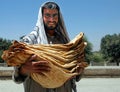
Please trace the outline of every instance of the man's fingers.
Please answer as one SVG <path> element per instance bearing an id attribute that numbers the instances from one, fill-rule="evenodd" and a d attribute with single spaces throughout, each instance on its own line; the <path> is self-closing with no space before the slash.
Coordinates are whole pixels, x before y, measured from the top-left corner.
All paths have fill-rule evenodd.
<path id="1" fill-rule="evenodd" d="M 38 55 L 32 55 L 27 61 L 27 62 L 31 62 L 35 60 L 37 56 Z"/>
<path id="2" fill-rule="evenodd" d="M 34 62 L 33 64 L 39 66 L 40 65 L 44 65 L 48 66 L 49 63 L 46 61 L 36 61 L 38 62 Z"/>
<path id="3" fill-rule="evenodd" d="M 33 70 L 35 70 L 35 72 L 43 72 L 50 71 L 51 68 L 50 67 L 48 62 L 46 61 L 36 61 L 38 62 L 34 62 L 32 63 L 34 67 L 33 66 Z"/>

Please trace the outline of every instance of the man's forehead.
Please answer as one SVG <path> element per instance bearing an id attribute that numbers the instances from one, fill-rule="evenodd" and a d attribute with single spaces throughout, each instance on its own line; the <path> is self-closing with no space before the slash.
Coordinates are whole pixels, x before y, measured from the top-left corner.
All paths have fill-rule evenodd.
<path id="1" fill-rule="evenodd" d="M 58 10 L 56 9 L 44 9 L 43 12 L 46 13 L 58 13 Z"/>

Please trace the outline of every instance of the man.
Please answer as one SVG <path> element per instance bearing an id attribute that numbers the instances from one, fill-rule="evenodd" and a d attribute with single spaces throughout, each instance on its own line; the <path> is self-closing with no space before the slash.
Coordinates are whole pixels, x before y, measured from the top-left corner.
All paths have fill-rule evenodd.
<path id="1" fill-rule="evenodd" d="M 35 29 L 29 34 L 24 37 L 23 36 L 23 41 L 29 44 L 57 44 L 57 43 L 61 44 L 69 42 L 69 38 L 67 32 L 65 28 L 64 21 L 63 21 L 59 6 L 56 3 L 52 2 L 46 2 L 45 4 L 40 7 L 39 11 L 38 18 Z M 75 77 L 77 78 L 77 79 L 73 78 L 74 79 L 69 80 L 62 86 L 58 88 L 50 89 L 42 87 L 42 86 L 34 81 L 29 75 L 31 73 L 37 73 L 41 74 L 41 72 L 48 72 L 50 71 L 50 67 L 48 65 L 48 61 L 40 61 L 34 62 L 34 61 L 36 57 L 34 54 L 27 62 L 20 67 L 15 67 L 15 72 L 14 70 L 13 78 L 16 83 L 20 83 L 24 82 L 24 86 L 25 92 L 72 92 L 73 89 L 74 91 L 75 92 L 76 92 L 75 80 L 77 80 L 78 82 L 78 78 L 76 77 L 81 77 L 79 76 Z M 82 69 L 78 69 L 80 73 L 84 70 Z"/>

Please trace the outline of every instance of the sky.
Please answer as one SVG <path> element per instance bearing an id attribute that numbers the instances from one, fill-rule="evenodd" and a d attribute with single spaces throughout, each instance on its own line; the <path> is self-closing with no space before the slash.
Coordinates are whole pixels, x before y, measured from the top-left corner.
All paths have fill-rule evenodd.
<path id="1" fill-rule="evenodd" d="M 120 0 L 51 0 L 57 3 L 60 7 L 64 20 L 66 27 L 67 30 L 71 40 L 78 34 L 81 32 L 83 32 L 87 38 L 90 43 L 91 43 L 93 47 L 93 51 L 97 51 L 100 50 L 100 44 L 101 40 L 104 36 L 109 34 L 111 35 L 120 33 Z M 44 2 L 49 1 L 47 0 L 0 0 L 0 38 L 2 38 L 12 40 L 19 40 L 20 37 L 24 35 L 28 34 L 32 31 L 35 26 L 37 20 L 39 8 Z"/>

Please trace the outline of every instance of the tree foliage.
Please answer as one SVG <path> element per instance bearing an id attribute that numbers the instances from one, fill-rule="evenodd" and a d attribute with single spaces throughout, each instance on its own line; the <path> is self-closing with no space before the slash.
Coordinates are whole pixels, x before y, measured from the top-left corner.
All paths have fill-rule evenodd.
<path id="1" fill-rule="evenodd" d="M 93 51 L 92 60 L 94 62 L 100 63 L 98 62 L 104 62 L 103 56 L 100 51 L 95 51 L 94 53 Z"/>
<path id="2" fill-rule="evenodd" d="M 101 51 L 104 56 L 104 58 L 108 61 L 112 62 L 116 62 L 117 64 L 118 65 L 119 65 L 120 59 L 120 34 L 115 34 L 111 35 L 107 35 L 101 39 Z"/>
<path id="3" fill-rule="evenodd" d="M 8 49 L 8 48 L 11 44 L 11 40 L 7 40 L 2 38 L 0 38 L 0 63 L 4 62 L 1 57 L 2 54 L 4 50 Z"/>
<path id="4" fill-rule="evenodd" d="M 87 42 L 87 45 L 85 49 L 85 56 L 86 62 L 90 63 L 90 62 L 92 58 L 92 43 L 89 42 L 87 38 L 88 37 L 84 37 L 84 41 Z"/>

